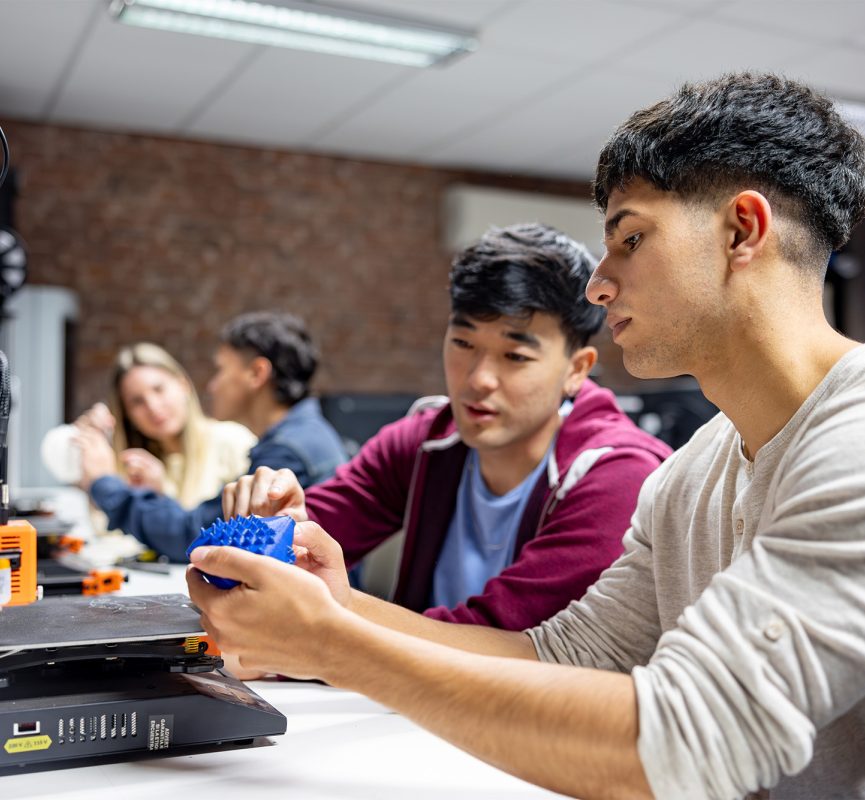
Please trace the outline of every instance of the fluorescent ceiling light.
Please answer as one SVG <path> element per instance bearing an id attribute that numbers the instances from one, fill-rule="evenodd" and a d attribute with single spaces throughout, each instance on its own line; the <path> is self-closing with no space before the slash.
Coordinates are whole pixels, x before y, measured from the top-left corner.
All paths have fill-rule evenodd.
<path id="1" fill-rule="evenodd" d="M 455 55 L 472 51 L 477 47 L 477 39 L 469 32 L 375 14 L 359 12 L 301 0 L 271 0 L 270 4 L 246 0 L 111 0 L 110 11 L 119 20 L 130 25 L 237 40 L 252 43 L 293 48 L 419 67 L 431 66 Z"/>

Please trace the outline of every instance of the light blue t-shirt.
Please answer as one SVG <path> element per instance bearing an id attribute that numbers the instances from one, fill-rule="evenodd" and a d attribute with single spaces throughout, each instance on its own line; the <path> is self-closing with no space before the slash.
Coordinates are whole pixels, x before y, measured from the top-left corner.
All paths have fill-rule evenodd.
<path id="1" fill-rule="evenodd" d="M 541 473 L 545 470 L 553 444 L 535 469 L 516 487 L 504 495 L 498 497 L 488 489 L 480 472 L 477 450 L 470 450 L 464 466 L 458 490 L 455 510 L 449 526 L 444 545 L 434 571 L 431 606 L 453 607 L 470 597 L 481 593 L 487 581 L 501 572 L 512 562 L 520 520 L 531 493 Z"/>

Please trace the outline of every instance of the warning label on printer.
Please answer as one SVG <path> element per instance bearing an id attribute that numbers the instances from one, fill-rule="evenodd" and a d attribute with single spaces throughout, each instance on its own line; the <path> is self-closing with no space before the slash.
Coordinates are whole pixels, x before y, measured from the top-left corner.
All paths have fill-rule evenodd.
<path id="1" fill-rule="evenodd" d="M 50 736 L 46 735 L 37 735 L 8 739 L 3 748 L 10 754 L 35 751 L 48 749 L 52 743 Z"/>
<path id="2" fill-rule="evenodd" d="M 155 751 L 169 748 L 171 743 L 171 736 L 174 725 L 174 715 L 156 715 L 148 717 L 148 750 Z"/>

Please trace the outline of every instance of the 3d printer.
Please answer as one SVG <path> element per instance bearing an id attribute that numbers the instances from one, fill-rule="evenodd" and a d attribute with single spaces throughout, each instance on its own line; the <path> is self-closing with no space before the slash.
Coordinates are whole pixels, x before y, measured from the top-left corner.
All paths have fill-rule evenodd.
<path id="1" fill-rule="evenodd" d="M 47 764 L 68 765 L 106 756 L 126 756 L 222 744 L 248 744 L 258 737 L 282 734 L 286 729 L 285 717 L 245 685 L 221 670 L 223 660 L 207 653 L 197 611 L 183 594 L 143 596 L 114 596 L 47 598 L 31 605 L 4 608 L 0 628 L 0 771 Z"/>

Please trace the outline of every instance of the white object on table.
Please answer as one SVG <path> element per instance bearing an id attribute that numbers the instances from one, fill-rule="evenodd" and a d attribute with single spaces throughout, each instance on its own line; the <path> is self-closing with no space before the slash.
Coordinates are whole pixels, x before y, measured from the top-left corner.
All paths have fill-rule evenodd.
<path id="1" fill-rule="evenodd" d="M 69 485 L 76 485 L 82 478 L 81 462 L 81 450 L 73 440 L 77 433 L 75 426 L 68 424 L 64 424 L 49 430 L 42 439 L 41 448 L 41 457 L 44 465 L 58 482 Z"/>

